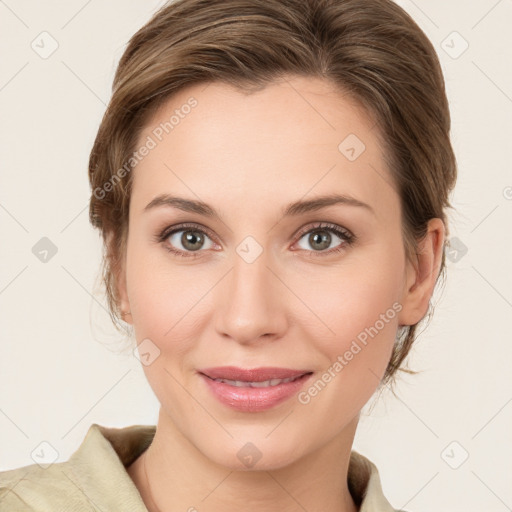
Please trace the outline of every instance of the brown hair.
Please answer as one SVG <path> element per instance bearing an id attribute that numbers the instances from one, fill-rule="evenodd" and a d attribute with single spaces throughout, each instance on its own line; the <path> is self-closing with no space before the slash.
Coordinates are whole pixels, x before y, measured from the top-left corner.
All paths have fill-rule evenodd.
<path id="1" fill-rule="evenodd" d="M 126 246 L 132 174 L 127 164 L 132 156 L 140 131 L 162 103 L 173 94 L 189 85 L 214 81 L 223 82 L 249 92 L 288 75 L 323 78 L 353 97 L 375 120 L 382 136 L 387 162 L 401 199 L 404 246 L 408 258 L 414 258 L 417 243 L 425 234 L 428 220 L 438 217 L 447 225 L 444 209 L 451 207 L 448 196 L 456 181 L 456 163 L 449 136 L 450 116 L 442 72 L 435 50 L 426 36 L 406 12 L 390 0 L 178 0 L 165 5 L 133 36 L 120 60 L 114 79 L 112 97 L 102 120 L 90 155 L 89 176 L 92 191 L 89 214 L 91 223 L 102 231 L 104 245 L 103 276 L 111 319 L 120 328 L 116 278 Z M 398 369 L 415 374 L 401 366 L 413 343 L 417 324 L 401 328 L 382 382 L 387 383 Z M 443 252 L 440 274 L 444 276 L 445 257 Z"/>

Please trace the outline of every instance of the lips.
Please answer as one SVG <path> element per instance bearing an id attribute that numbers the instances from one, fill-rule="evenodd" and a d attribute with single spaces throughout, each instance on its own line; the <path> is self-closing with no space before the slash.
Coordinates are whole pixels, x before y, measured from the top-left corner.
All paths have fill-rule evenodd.
<path id="1" fill-rule="evenodd" d="M 269 410 L 290 399 L 300 391 L 312 377 L 313 371 L 285 368 L 265 367 L 250 369 L 244 369 L 231 366 L 224 367 L 206 368 L 197 371 L 199 375 L 213 396 L 223 405 L 240 412 L 255 413 Z"/>
<path id="2" fill-rule="evenodd" d="M 205 368 L 197 371 L 211 379 L 219 379 L 231 381 L 252 382 L 260 382 L 285 379 L 293 379 L 312 372 L 311 370 L 307 370 L 273 367 L 263 367 L 251 369 L 247 369 L 231 366 Z"/>

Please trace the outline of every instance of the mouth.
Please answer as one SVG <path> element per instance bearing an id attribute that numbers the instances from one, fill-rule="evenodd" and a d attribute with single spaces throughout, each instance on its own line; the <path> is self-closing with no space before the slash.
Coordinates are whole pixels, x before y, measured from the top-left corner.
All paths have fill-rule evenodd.
<path id="1" fill-rule="evenodd" d="M 306 376 L 312 373 L 307 373 L 299 376 L 283 379 L 273 379 L 262 381 L 247 381 L 224 379 L 217 379 L 219 378 L 211 379 L 209 376 L 205 375 L 208 378 L 214 381 L 227 384 L 232 386 L 239 387 L 249 387 L 256 388 L 273 387 L 290 382 L 293 382 Z"/>
<path id="2" fill-rule="evenodd" d="M 203 369 L 198 372 L 205 382 L 207 387 L 222 404 L 236 410 L 243 412 L 261 412 L 272 408 L 289 399 L 299 392 L 313 373 L 311 370 L 300 370 L 281 368 L 258 368 L 246 370 L 234 367 L 218 367 L 214 368 Z"/>
<path id="3" fill-rule="evenodd" d="M 211 379 L 229 384 L 233 386 L 242 387 L 246 386 L 255 387 L 264 387 L 275 386 L 284 383 L 291 382 L 309 374 L 314 373 L 310 370 L 304 370 L 274 367 L 263 367 L 251 369 L 244 369 L 232 366 L 226 366 L 224 367 L 218 367 L 202 369 L 198 372 Z"/>

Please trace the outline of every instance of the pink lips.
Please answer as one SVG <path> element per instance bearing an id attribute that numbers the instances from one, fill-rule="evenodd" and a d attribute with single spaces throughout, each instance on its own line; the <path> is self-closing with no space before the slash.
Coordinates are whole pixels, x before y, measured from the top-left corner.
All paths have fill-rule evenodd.
<path id="1" fill-rule="evenodd" d="M 285 368 L 266 367 L 251 369 L 244 369 L 231 366 L 224 367 L 206 368 L 198 371 L 210 390 L 219 401 L 225 405 L 243 412 L 256 412 L 269 409 L 286 400 L 297 393 L 313 373 L 309 370 L 297 370 Z M 250 387 L 249 382 L 257 383 L 277 379 L 290 379 L 294 380 L 263 387 Z M 222 379 L 234 381 L 241 381 L 248 385 L 236 386 L 232 383 L 216 381 L 212 379 Z"/>

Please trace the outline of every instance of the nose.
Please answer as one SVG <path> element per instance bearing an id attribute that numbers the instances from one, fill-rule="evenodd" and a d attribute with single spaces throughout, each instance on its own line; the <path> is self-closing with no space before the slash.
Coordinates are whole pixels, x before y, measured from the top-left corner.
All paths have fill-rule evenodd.
<path id="1" fill-rule="evenodd" d="M 220 285 L 215 298 L 215 322 L 217 331 L 221 336 L 229 338 L 241 344 L 250 344 L 259 343 L 263 340 L 274 340 L 283 336 L 287 327 L 286 298 L 286 287 L 277 276 L 275 271 L 270 268 L 271 263 L 264 250 L 254 261 L 246 260 L 238 254 L 234 256 L 232 269 Z"/>

